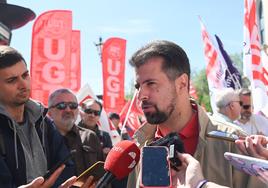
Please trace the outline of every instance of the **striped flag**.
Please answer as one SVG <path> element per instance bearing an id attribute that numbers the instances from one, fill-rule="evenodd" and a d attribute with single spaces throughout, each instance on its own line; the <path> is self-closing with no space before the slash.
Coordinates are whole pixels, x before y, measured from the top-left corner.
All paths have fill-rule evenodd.
<path id="1" fill-rule="evenodd" d="M 267 101 L 267 92 L 268 84 L 267 73 L 268 75 L 267 69 L 265 69 L 261 61 L 261 51 L 260 42 L 259 31 L 256 12 L 256 0 L 245 0 L 244 17 L 244 38 L 243 61 L 243 69 L 244 75 L 248 77 L 251 82 L 251 87 L 253 99 L 254 111 L 257 112 L 265 105 L 265 101 Z"/>
<path id="2" fill-rule="evenodd" d="M 217 91 L 218 90 L 223 88 L 226 87 L 225 76 L 226 66 L 220 61 L 222 61 L 219 55 L 218 51 L 205 27 L 201 19 L 201 17 L 199 17 L 200 22 L 201 26 L 202 37 L 204 44 L 204 49 L 205 57 L 207 64 L 206 68 L 206 72 L 210 94 L 210 100 L 212 109 L 214 112 L 216 111 L 215 98 Z"/>

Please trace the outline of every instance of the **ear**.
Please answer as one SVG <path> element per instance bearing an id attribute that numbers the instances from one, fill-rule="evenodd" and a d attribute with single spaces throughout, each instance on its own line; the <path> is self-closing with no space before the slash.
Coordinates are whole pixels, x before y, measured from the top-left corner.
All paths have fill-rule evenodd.
<path id="1" fill-rule="evenodd" d="M 184 73 L 176 79 L 175 82 L 176 87 L 177 91 L 181 91 L 184 90 L 188 91 L 188 85 L 189 79 L 187 74 Z"/>
<path id="2" fill-rule="evenodd" d="M 234 102 L 230 102 L 229 105 L 230 109 L 233 109 L 234 107 Z"/>

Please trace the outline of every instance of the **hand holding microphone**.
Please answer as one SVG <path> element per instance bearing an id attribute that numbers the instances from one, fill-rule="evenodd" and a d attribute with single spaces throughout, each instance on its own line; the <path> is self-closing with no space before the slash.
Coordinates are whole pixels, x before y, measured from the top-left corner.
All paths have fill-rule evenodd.
<path id="1" fill-rule="evenodd" d="M 140 157 L 140 151 L 138 147 L 137 147 L 135 143 L 127 140 L 124 140 L 115 145 L 108 154 L 106 159 L 105 161 L 104 168 L 106 171 L 105 175 L 101 178 L 97 184 L 96 188 L 103 188 L 115 179 L 113 178 L 115 178 L 119 180 L 127 176 L 135 167 L 139 161 Z"/>

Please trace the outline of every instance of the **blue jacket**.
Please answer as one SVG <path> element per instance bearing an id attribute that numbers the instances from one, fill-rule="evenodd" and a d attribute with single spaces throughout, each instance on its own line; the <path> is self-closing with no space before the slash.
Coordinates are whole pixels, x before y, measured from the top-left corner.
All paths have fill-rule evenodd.
<path id="1" fill-rule="evenodd" d="M 26 164 L 23 149 L 18 136 L 14 130 L 14 126 L 12 126 L 14 120 L 11 119 L 2 106 L 0 106 L 0 172 L 0 187 L 17 187 L 21 185 L 27 184 L 26 179 Z M 47 169 L 51 169 L 57 162 L 61 160 L 68 155 L 69 151 L 64 143 L 63 137 L 60 134 L 50 119 L 46 117 L 44 117 L 45 113 L 45 109 L 42 105 L 30 100 L 25 104 L 25 109 L 31 113 L 33 113 L 36 118 L 35 125 L 36 130 L 42 144 L 47 160 Z M 74 175 L 74 165 L 72 161 L 68 161 L 64 170 L 58 179 L 53 187 L 56 187 L 69 178 Z M 15 142 L 15 135 L 17 140 Z"/>

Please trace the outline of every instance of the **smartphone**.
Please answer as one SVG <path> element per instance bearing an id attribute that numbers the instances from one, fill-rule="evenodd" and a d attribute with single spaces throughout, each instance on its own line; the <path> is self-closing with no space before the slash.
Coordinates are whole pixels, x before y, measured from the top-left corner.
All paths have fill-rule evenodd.
<path id="1" fill-rule="evenodd" d="M 44 179 L 48 179 L 61 165 L 65 163 L 72 158 L 73 154 L 77 151 L 75 150 L 71 150 L 69 154 L 64 158 L 60 161 L 56 163 L 56 165 L 51 168 L 51 169 L 47 171 L 45 175 L 43 177 Z"/>
<path id="2" fill-rule="evenodd" d="M 250 175 L 259 176 L 260 176 L 260 170 L 263 174 L 265 172 L 267 175 L 268 171 L 268 161 L 266 160 L 261 159 L 253 157 L 243 155 L 227 152 L 225 152 L 224 155 L 225 159 L 229 161 L 229 163 L 235 167 L 237 169 L 246 173 Z"/>
<path id="3" fill-rule="evenodd" d="M 141 155 L 141 178 L 140 183 L 141 187 L 146 188 L 170 188 L 171 186 L 170 164 L 169 163 L 168 148 L 164 146 L 146 146 L 142 148 Z"/>
<path id="4" fill-rule="evenodd" d="M 207 132 L 207 137 L 213 138 L 220 139 L 233 142 L 239 138 L 239 136 L 235 134 L 225 132 L 221 131 L 212 131 L 208 133 Z"/>
<path id="5" fill-rule="evenodd" d="M 97 182 L 101 177 L 103 177 L 106 172 L 104 169 L 104 163 L 103 161 L 99 161 L 97 162 L 91 166 L 86 170 L 80 174 L 77 178 L 76 182 L 73 185 L 73 186 L 80 187 L 84 184 L 89 176 L 93 176 L 94 177 L 93 182 Z"/>

